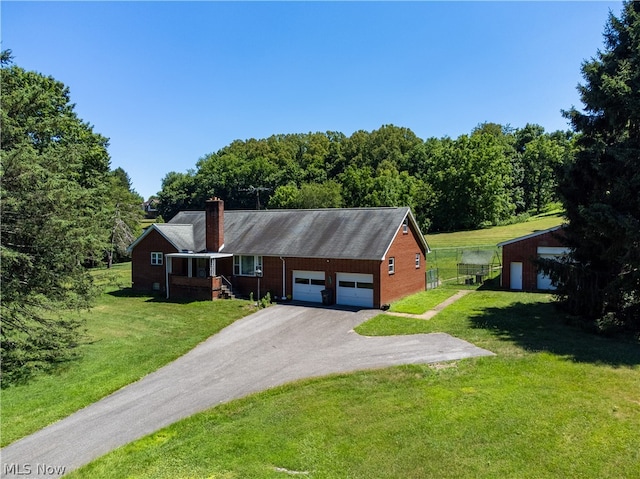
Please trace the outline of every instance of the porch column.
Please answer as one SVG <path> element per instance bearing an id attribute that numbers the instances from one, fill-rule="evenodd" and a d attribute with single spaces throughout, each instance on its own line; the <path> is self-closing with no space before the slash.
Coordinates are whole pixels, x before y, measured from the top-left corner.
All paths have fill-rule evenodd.
<path id="1" fill-rule="evenodd" d="M 211 258 L 210 261 L 210 275 L 211 277 L 215 277 L 216 275 L 216 266 L 217 268 L 216 260 L 215 258 Z"/>
<path id="2" fill-rule="evenodd" d="M 190 279 L 193 275 L 193 268 L 192 259 L 190 256 L 188 259 L 188 277 L 190 277 Z"/>

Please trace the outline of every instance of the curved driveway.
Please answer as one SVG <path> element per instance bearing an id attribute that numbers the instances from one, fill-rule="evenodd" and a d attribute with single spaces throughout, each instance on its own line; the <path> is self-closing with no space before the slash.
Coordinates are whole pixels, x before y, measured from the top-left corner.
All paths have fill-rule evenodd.
<path id="1" fill-rule="evenodd" d="M 395 365 L 436 362 L 493 354 L 469 343 L 441 333 L 383 337 L 363 337 L 352 331 L 355 326 L 379 313 L 373 310 L 349 311 L 289 305 L 277 305 L 258 312 L 234 323 L 173 362 L 130 385 L 56 423 L 2 449 L 2 477 L 56 477 L 79 467 L 112 450 L 188 416 L 227 401 L 302 378 Z"/>

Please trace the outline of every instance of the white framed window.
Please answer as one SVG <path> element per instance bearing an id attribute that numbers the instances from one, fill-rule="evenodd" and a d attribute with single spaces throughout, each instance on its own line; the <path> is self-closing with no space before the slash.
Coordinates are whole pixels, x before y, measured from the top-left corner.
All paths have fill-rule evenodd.
<path id="1" fill-rule="evenodd" d="M 241 276 L 256 276 L 256 271 L 258 270 L 262 271 L 262 256 L 241 255 L 239 256 L 234 256 L 234 275 Z"/>
<path id="2" fill-rule="evenodd" d="M 390 257 L 388 261 L 388 273 L 390 274 L 394 274 L 395 272 L 395 257 Z"/>
<path id="3" fill-rule="evenodd" d="M 420 253 L 416 253 L 415 256 L 415 265 L 416 269 L 419 269 L 420 267 L 421 259 L 421 255 Z"/>
<path id="4" fill-rule="evenodd" d="M 151 265 L 163 265 L 163 253 L 161 252 L 151 252 Z"/>
<path id="5" fill-rule="evenodd" d="M 403 223 L 403 234 L 408 234 L 408 218 L 405 218 L 404 222 Z"/>

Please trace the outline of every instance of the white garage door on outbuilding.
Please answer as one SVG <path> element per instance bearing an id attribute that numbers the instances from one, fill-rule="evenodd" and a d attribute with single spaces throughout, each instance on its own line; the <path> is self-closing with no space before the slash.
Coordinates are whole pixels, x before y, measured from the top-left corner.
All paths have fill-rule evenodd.
<path id="1" fill-rule="evenodd" d="M 539 259 L 552 259 L 557 260 L 568 253 L 570 249 L 563 247 L 538 247 L 537 251 Z M 556 286 L 552 284 L 551 279 L 540 270 L 537 275 L 537 290 L 555 290 Z"/>
<path id="2" fill-rule="evenodd" d="M 293 300 L 322 303 L 322 297 L 321 292 L 325 287 L 325 273 L 322 271 L 293 271 Z"/>
<path id="3" fill-rule="evenodd" d="M 337 304 L 372 308 L 374 299 L 373 296 L 374 289 L 373 274 L 345 273 L 337 273 L 336 277 L 337 281 L 337 295 L 336 302 Z"/>

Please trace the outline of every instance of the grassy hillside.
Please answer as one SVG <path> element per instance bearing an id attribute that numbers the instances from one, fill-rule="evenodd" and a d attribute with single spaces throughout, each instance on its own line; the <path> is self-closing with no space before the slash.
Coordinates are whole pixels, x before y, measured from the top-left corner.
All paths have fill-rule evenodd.
<path id="1" fill-rule="evenodd" d="M 429 245 L 432 250 L 436 249 L 479 246 L 494 246 L 503 241 L 522 236 L 538 231 L 547 229 L 559 225 L 563 222 L 562 211 L 555 211 L 553 212 L 536 216 L 525 222 L 504 226 L 497 226 L 484 229 L 449 233 L 427 234 L 426 238 Z"/>

